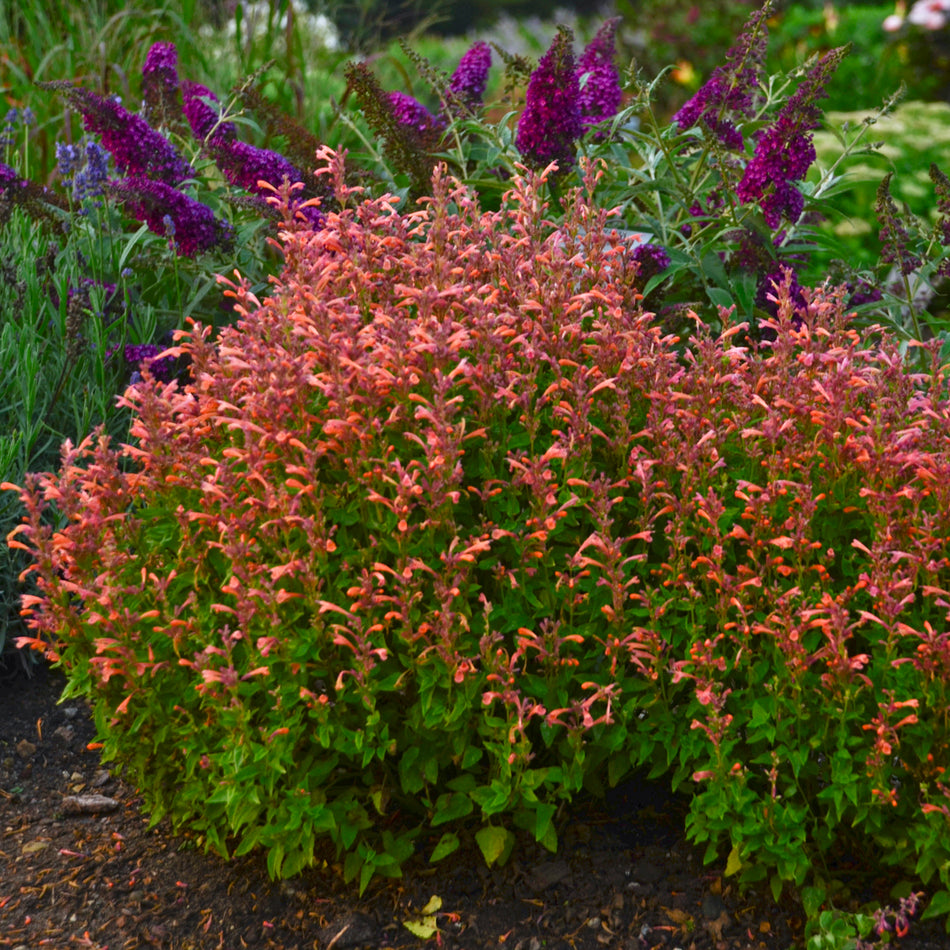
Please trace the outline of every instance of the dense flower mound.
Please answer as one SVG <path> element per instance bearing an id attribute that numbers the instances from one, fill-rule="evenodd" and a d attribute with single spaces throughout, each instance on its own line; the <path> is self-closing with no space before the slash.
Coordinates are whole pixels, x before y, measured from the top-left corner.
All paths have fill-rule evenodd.
<path id="1" fill-rule="evenodd" d="M 30 515 L 13 540 L 33 553 L 41 594 L 27 603 L 36 646 L 60 658 L 74 692 L 91 696 L 105 749 L 132 773 L 156 818 L 167 812 L 222 852 L 266 848 L 272 874 L 293 874 L 334 845 L 349 879 L 397 873 L 425 830 L 437 830 L 432 861 L 452 852 L 470 830 L 489 863 L 505 859 L 519 827 L 554 849 L 558 800 L 645 767 L 695 789 L 688 830 L 744 882 L 793 883 L 812 913 L 828 889 L 817 857 L 859 832 L 877 858 L 947 888 L 950 738 L 946 717 L 950 648 L 945 630 L 950 592 L 950 403 L 944 374 L 911 375 L 888 339 L 865 343 L 850 326 L 836 291 L 806 291 L 796 311 L 787 286 L 778 287 L 771 342 L 753 344 L 726 313 L 686 341 L 664 334 L 637 294 L 639 267 L 605 213 L 588 203 L 600 170 L 587 166 L 559 227 L 547 221 L 544 172 L 515 177 L 499 212 L 483 213 L 472 194 L 437 170 L 425 209 L 399 214 L 395 198 L 364 199 L 346 186 L 341 157 L 324 152 L 339 210 L 327 213 L 324 229 L 284 232 L 285 270 L 268 298 L 259 301 L 240 277 L 229 285 L 243 319 L 216 339 L 201 325 L 181 335 L 177 353 L 190 359 L 193 381 L 185 386 L 145 378 L 127 391 L 135 444 L 113 447 L 102 437 L 65 450 L 60 474 L 33 477 L 21 493 Z"/>

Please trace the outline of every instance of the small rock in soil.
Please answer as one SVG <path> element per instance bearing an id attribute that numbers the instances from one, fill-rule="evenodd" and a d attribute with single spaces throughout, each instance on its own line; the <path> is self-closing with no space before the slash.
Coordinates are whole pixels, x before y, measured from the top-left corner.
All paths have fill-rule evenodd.
<path id="1" fill-rule="evenodd" d="M 318 936 L 322 945 L 340 950 L 374 943 L 378 937 L 375 925 L 371 919 L 359 913 L 352 913 L 337 918 L 328 925 L 320 930 Z"/>
<path id="2" fill-rule="evenodd" d="M 16 749 L 19 756 L 23 759 L 29 759 L 36 751 L 36 746 L 32 743 L 25 739 L 17 744 Z"/>
<path id="3" fill-rule="evenodd" d="M 662 875 L 662 871 L 654 864 L 647 860 L 641 860 L 634 863 L 631 867 L 629 875 L 631 882 L 642 884 L 652 884 L 659 880 Z"/>
<path id="4" fill-rule="evenodd" d="M 62 809 L 65 814 L 84 814 L 110 812 L 115 810 L 118 806 L 118 802 L 114 799 L 102 795 L 95 794 L 80 796 L 65 796 L 62 801 Z"/>
<path id="5" fill-rule="evenodd" d="M 562 860 L 540 862 L 531 868 L 527 882 L 530 889 L 536 893 L 541 893 L 570 877 L 570 867 L 566 861 Z"/>
<path id="6" fill-rule="evenodd" d="M 707 893 L 703 898 L 702 903 L 702 912 L 704 917 L 708 919 L 716 919 L 726 910 L 726 906 L 719 895 L 711 893 Z"/>

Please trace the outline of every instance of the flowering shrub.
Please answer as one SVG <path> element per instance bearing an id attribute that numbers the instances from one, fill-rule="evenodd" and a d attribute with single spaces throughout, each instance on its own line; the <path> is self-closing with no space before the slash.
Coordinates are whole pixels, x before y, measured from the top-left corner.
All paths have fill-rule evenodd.
<path id="1" fill-rule="evenodd" d="M 215 342 L 200 324 L 181 334 L 176 353 L 190 359 L 192 381 L 184 386 L 145 378 L 126 392 L 136 443 L 114 448 L 104 436 L 65 449 L 60 473 L 30 477 L 21 494 L 29 516 L 11 540 L 31 555 L 41 594 L 26 601 L 35 646 L 65 666 L 70 692 L 91 697 L 104 750 L 137 780 L 155 819 L 166 813 L 224 854 L 264 847 L 272 874 L 292 875 L 333 844 L 349 880 L 396 873 L 416 847 L 434 861 L 453 851 L 469 827 L 490 864 L 507 856 L 517 826 L 553 850 L 557 802 L 643 767 L 694 789 L 687 832 L 745 885 L 767 880 L 776 896 L 789 884 L 814 915 L 833 886 L 822 858 L 846 842 L 930 886 L 929 914 L 950 909 L 947 824 L 950 814 L 946 612 L 950 575 L 950 401 L 943 371 L 909 372 L 891 338 L 863 339 L 849 324 L 840 290 L 773 288 L 772 340 L 754 344 L 723 309 L 718 332 L 701 324 L 688 342 L 665 334 L 640 302 L 630 247 L 590 198 L 603 168 L 582 164 L 583 185 L 565 192 L 563 221 L 548 220 L 546 171 L 516 175 L 500 211 L 484 213 L 472 193 L 437 170 L 424 209 L 399 214 L 394 197 L 366 198 L 346 185 L 341 156 L 324 153 L 338 205 L 321 231 L 284 231 L 285 268 L 270 297 L 259 301 L 240 277 L 228 283 L 243 319 Z M 56 531 L 47 523 L 51 505 L 65 519 Z"/>

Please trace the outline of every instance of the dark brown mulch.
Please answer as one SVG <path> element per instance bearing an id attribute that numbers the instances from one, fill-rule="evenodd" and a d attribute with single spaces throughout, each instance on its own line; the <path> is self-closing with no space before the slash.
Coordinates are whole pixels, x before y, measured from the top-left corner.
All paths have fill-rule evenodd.
<path id="1" fill-rule="evenodd" d="M 561 830 L 561 848 L 556 857 L 526 844 L 504 868 L 489 871 L 471 849 L 433 867 L 421 857 L 410 863 L 402 880 L 374 882 L 362 899 L 329 867 L 287 882 L 271 882 L 261 857 L 249 856 L 229 863 L 196 850 L 161 824 L 149 832 L 135 789 L 113 777 L 87 745 L 94 735 L 87 709 L 77 700 L 57 704 L 63 683 L 61 676 L 40 666 L 29 679 L 15 666 L 0 677 L 0 947 L 21 950 L 86 947 L 94 950 L 279 948 L 283 950 L 417 947 L 424 942 L 405 925 L 420 921 L 437 925 L 430 943 L 451 948 L 501 947 L 522 950 L 681 948 L 685 950 L 781 950 L 801 943 L 802 919 L 794 904 L 776 905 L 761 895 L 737 893 L 717 866 L 706 866 L 683 838 L 684 804 L 648 783 L 630 783 L 604 803 L 574 805 Z M 935 950 L 948 944 L 940 929 L 915 925 L 904 950 Z M 434 895 L 442 900 L 434 920 L 425 921 L 424 909 Z M 91 813 L 74 812 L 75 804 L 94 796 Z"/>

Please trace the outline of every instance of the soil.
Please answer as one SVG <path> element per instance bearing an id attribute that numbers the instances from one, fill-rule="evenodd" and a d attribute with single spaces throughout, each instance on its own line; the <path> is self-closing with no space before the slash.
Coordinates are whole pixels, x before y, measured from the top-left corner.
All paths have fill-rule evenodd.
<path id="1" fill-rule="evenodd" d="M 136 790 L 110 773 L 87 744 L 95 738 L 88 709 L 76 699 L 60 703 L 62 676 L 39 665 L 28 677 L 16 662 L 0 674 L 0 947 L 15 950 L 90 948 L 94 950 L 231 950 L 261 948 L 333 950 L 419 947 L 425 941 L 409 928 L 430 932 L 429 945 L 451 948 L 499 947 L 514 950 L 653 950 L 768 950 L 802 945 L 803 915 L 794 902 L 776 904 L 765 894 L 738 893 L 718 865 L 703 866 L 701 853 L 684 839 L 685 802 L 658 785 L 631 781 L 602 802 L 576 802 L 565 817 L 557 856 L 524 843 L 504 868 L 489 870 L 471 848 L 431 867 L 422 856 L 409 862 L 401 880 L 373 882 L 361 898 L 333 867 L 310 871 L 288 882 L 271 882 L 261 855 L 226 861 L 203 852 L 161 823 L 150 831 Z M 942 926 L 916 922 L 900 945 L 905 950 L 935 950 L 949 946 Z M 887 887 L 865 868 L 861 880 L 864 890 Z"/>

